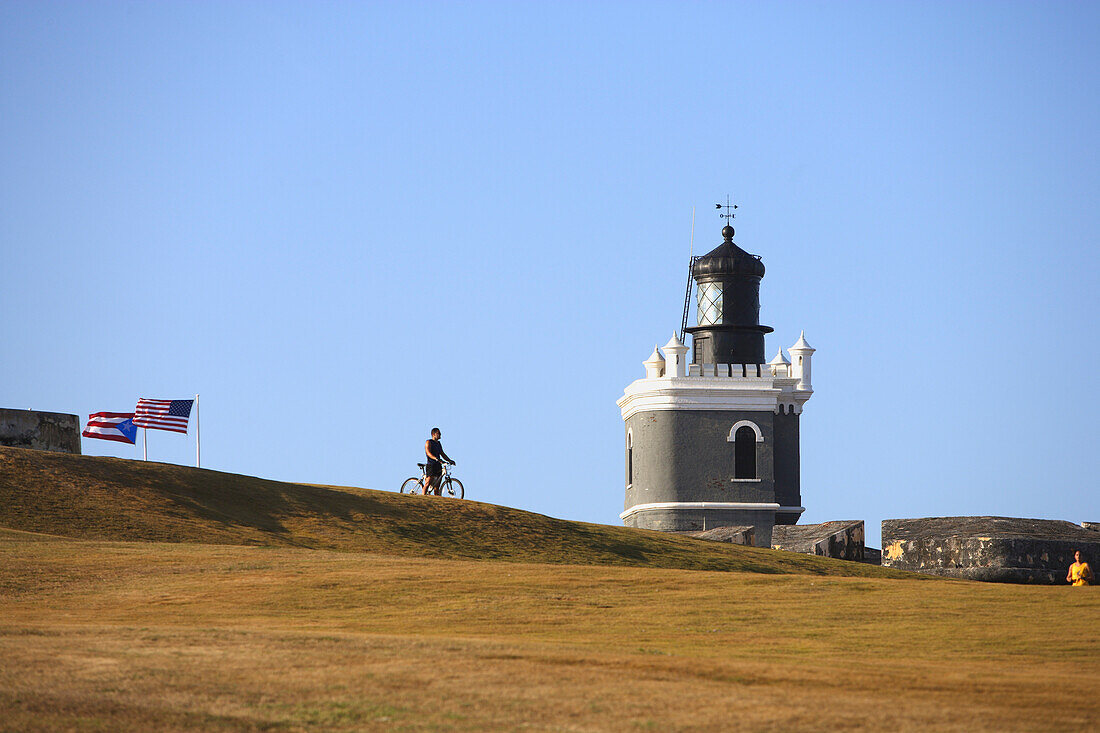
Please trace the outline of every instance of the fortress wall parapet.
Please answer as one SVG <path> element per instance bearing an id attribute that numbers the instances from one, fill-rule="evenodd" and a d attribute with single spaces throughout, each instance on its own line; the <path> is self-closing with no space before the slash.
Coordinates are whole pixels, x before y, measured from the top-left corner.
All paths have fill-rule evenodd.
<path id="1" fill-rule="evenodd" d="M 0 446 L 24 448 L 76 454 L 81 454 L 80 420 L 77 415 L 69 414 L 5 408 L 0 408 Z"/>
<path id="2" fill-rule="evenodd" d="M 865 557 L 865 539 L 864 522 L 860 520 L 845 520 L 806 525 L 778 525 L 774 528 L 771 545 L 773 549 L 804 553 L 853 561 L 863 561 Z"/>
<path id="3" fill-rule="evenodd" d="M 1093 564 L 1100 558 L 1100 534 L 1067 521 L 998 517 L 939 517 L 933 518 L 883 520 L 882 525 L 882 566 L 936 575 L 986 581 L 1041 584 L 1064 584 L 1068 566 L 1074 561 L 1074 552 L 1079 551 Z"/>

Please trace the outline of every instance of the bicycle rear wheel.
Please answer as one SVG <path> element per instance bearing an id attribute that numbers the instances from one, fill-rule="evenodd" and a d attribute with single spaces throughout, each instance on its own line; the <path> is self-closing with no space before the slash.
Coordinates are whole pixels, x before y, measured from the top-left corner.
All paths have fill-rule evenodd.
<path id="1" fill-rule="evenodd" d="M 405 494 L 416 494 L 421 492 L 422 488 L 421 479 L 417 477 L 411 477 L 403 483 L 400 489 L 400 493 Z"/>
<path id="2" fill-rule="evenodd" d="M 458 479 L 452 478 L 448 478 L 445 483 L 442 489 L 442 495 L 460 499 L 464 498 L 464 488 L 462 484 Z"/>

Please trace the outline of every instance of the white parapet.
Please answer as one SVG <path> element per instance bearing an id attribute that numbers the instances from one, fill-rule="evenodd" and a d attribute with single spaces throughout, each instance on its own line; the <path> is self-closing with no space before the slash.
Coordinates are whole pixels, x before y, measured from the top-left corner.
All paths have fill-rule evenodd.
<path id="1" fill-rule="evenodd" d="M 618 401 L 624 421 L 637 412 L 685 409 L 692 410 L 762 411 L 801 413 L 804 404 L 811 396 L 809 359 L 814 351 L 802 337 L 790 350 L 793 361 L 787 362 L 781 352 L 768 364 L 687 364 L 686 355 L 689 349 L 675 335 L 663 348 L 664 357 L 656 346 L 653 355 L 644 362 L 647 376 L 630 384 Z"/>

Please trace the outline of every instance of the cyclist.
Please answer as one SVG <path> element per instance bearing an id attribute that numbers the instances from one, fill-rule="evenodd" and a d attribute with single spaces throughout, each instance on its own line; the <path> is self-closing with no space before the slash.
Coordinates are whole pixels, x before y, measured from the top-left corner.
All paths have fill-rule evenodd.
<path id="1" fill-rule="evenodd" d="M 455 465 L 455 461 L 451 460 L 443 450 L 440 441 L 442 432 L 436 427 L 431 429 L 431 438 L 425 441 L 425 452 L 427 459 L 423 488 L 424 495 L 431 493 L 438 496 L 440 492 L 440 482 L 442 475 L 442 461 Z"/>

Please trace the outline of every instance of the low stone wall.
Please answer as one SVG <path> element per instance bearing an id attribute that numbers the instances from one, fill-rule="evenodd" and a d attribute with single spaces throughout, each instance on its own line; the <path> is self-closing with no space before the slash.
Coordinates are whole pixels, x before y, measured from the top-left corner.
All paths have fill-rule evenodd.
<path id="1" fill-rule="evenodd" d="M 882 525 L 882 565 L 889 567 L 937 575 L 984 581 L 1045 584 L 1064 584 L 1068 567 L 1074 560 L 1074 551 L 1079 550 L 1094 567 L 1100 559 L 1100 534 L 1067 521 L 998 517 L 940 517 L 932 518 L 883 520 Z"/>
<path id="2" fill-rule="evenodd" d="M 754 544 L 754 527 L 750 526 L 736 526 L 732 527 L 721 527 L 703 532 L 697 532 L 685 533 L 695 538 L 728 543 L 751 546 Z"/>
<path id="3" fill-rule="evenodd" d="M 718 510 L 693 507 L 689 502 L 684 505 L 664 507 L 637 512 L 623 519 L 625 526 L 629 527 L 669 532 L 686 533 L 700 532 L 731 526 L 754 526 L 754 537 L 758 547 L 770 547 L 774 514 L 774 510 Z"/>
<path id="4" fill-rule="evenodd" d="M 855 561 L 863 561 L 865 546 L 865 526 L 863 520 L 847 520 L 803 525 L 776 525 L 772 532 L 772 548 L 789 551 Z"/>
<path id="5" fill-rule="evenodd" d="M 24 448 L 77 454 L 81 454 L 81 424 L 77 415 L 4 408 L 0 408 L 0 446 Z"/>

